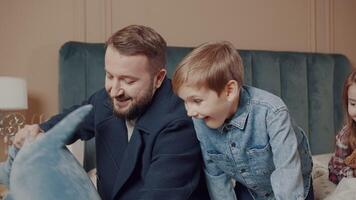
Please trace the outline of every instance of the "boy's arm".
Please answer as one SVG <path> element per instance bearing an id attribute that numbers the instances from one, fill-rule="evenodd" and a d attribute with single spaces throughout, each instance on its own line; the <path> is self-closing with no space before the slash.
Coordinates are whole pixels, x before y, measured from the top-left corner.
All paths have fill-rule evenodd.
<path id="1" fill-rule="evenodd" d="M 276 111 L 268 114 L 267 119 L 267 128 L 268 134 L 270 138 L 270 143 L 272 150 L 273 155 L 273 159 L 275 166 L 275 171 L 271 175 L 271 181 L 272 187 L 276 200 L 293 199 L 304 199 L 304 187 L 302 174 L 301 167 L 301 162 L 300 157 L 298 151 L 298 143 L 296 135 L 293 128 L 289 114 L 287 109 L 281 109 Z"/>

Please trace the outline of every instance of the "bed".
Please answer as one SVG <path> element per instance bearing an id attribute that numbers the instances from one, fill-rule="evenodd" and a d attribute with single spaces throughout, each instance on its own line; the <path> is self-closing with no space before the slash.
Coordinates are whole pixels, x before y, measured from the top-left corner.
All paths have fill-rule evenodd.
<path id="1" fill-rule="evenodd" d="M 328 196 L 335 190 L 336 186 L 327 180 L 327 163 L 333 150 L 335 134 L 342 126 L 343 114 L 341 102 L 341 92 L 345 78 L 351 69 L 351 64 L 345 56 L 338 54 L 328 54 L 297 52 L 285 52 L 250 50 L 239 50 L 244 63 L 245 77 L 245 84 L 255 86 L 269 91 L 281 97 L 286 102 L 293 119 L 307 132 L 314 162 L 313 174 L 316 199 L 322 199 Z M 60 110 L 79 103 L 95 91 L 104 86 L 104 55 L 105 51 L 104 44 L 100 43 L 95 44 L 76 42 L 66 42 L 60 50 L 59 67 L 59 94 Z M 192 48 L 188 47 L 167 47 L 168 74 L 170 78 L 176 65 Z M 85 141 L 83 156 L 80 160 L 87 171 L 95 169 L 95 140 Z"/>

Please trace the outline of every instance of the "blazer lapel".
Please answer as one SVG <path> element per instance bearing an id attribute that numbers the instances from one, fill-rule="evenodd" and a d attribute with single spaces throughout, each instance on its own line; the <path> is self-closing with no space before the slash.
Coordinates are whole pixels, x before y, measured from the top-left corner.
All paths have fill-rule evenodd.
<path id="1" fill-rule="evenodd" d="M 120 169 L 116 178 L 112 193 L 112 199 L 114 199 L 116 195 L 131 175 L 136 165 L 137 160 L 141 152 L 142 148 L 142 137 L 138 130 L 135 128 L 132 136 L 128 145 L 122 158 Z"/>

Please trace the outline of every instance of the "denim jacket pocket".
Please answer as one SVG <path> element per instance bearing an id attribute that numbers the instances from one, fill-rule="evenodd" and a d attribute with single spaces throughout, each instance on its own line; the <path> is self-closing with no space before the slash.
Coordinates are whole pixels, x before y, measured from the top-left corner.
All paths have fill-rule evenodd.
<path id="1" fill-rule="evenodd" d="M 270 176 L 275 169 L 273 161 L 272 153 L 270 145 L 266 144 L 265 146 L 262 146 L 251 148 L 246 151 L 251 171 L 250 176 L 244 178 L 247 183 L 253 190 L 258 196 L 263 196 L 263 198 L 273 198 L 273 192 L 271 186 L 270 180 Z"/>
<path id="2" fill-rule="evenodd" d="M 211 151 L 207 151 L 208 161 L 207 159 L 208 163 L 211 162 L 212 162 L 225 173 L 229 176 L 231 177 L 233 176 L 233 172 L 235 165 L 234 167 L 234 162 L 232 162 L 232 160 L 225 155 L 220 153 L 220 152 L 209 150 Z"/>
<path id="3" fill-rule="evenodd" d="M 251 170 L 257 175 L 270 176 L 270 175 L 273 171 L 275 167 L 274 166 L 272 153 L 270 144 L 266 144 L 265 146 L 260 147 L 256 147 L 248 149 L 246 153 L 247 153 L 248 158 Z"/>

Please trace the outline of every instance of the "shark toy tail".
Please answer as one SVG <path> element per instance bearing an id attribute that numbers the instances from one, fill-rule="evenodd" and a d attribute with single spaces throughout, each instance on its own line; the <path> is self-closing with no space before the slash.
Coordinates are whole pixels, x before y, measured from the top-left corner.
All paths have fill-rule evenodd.
<path id="1" fill-rule="evenodd" d="M 63 146 L 72 138 L 74 133 L 76 129 L 79 125 L 90 112 L 94 106 L 90 105 L 86 105 L 79 108 L 72 112 L 68 115 L 55 126 L 46 133 L 47 141 L 47 143 L 51 143 L 55 146 Z"/>

